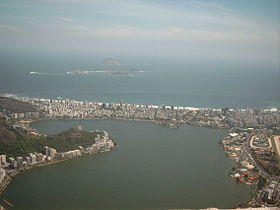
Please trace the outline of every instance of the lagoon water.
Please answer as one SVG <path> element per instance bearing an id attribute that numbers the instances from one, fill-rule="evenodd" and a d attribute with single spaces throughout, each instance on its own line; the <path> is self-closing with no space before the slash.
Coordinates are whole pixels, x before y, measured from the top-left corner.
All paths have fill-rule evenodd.
<path id="1" fill-rule="evenodd" d="M 19 209 L 133 209 L 156 209 L 179 208 L 201 208 L 212 207 L 227 208 L 234 207 L 243 202 L 249 200 L 253 192 L 245 185 L 235 183 L 227 174 L 228 170 L 235 164 L 227 158 L 223 151 L 222 146 L 218 143 L 219 139 L 227 134 L 226 130 L 197 127 L 185 125 L 177 129 L 168 128 L 146 122 L 99 120 L 62 120 L 60 121 L 46 121 L 36 122 L 32 126 L 43 133 L 57 133 L 63 130 L 80 125 L 86 130 L 102 129 L 108 131 L 119 144 L 119 148 L 114 151 L 67 161 L 57 164 L 30 170 L 17 176 L 0 197 L 9 201 Z"/>

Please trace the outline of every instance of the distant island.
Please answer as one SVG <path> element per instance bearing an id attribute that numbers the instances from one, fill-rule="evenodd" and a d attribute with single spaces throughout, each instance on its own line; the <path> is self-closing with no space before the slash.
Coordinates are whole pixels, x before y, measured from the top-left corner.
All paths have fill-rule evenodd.
<path id="1" fill-rule="evenodd" d="M 128 73 L 122 72 L 114 72 L 110 73 L 110 75 L 115 76 L 135 76 L 133 75 Z"/>
<path id="2" fill-rule="evenodd" d="M 126 68 L 119 69 L 113 68 L 113 66 L 126 66 L 126 64 L 120 63 L 120 62 L 110 58 L 107 58 L 103 60 L 101 64 L 107 66 L 112 66 L 112 68 L 113 69 L 99 69 L 89 70 L 75 69 L 70 71 L 64 72 L 68 75 L 78 75 L 82 74 L 101 73 L 106 73 L 111 76 L 134 76 L 138 73 L 143 73 L 144 71 L 140 69 L 124 69 Z M 27 73 L 30 75 L 58 75 L 58 74 L 43 72 L 32 72 L 34 71 Z"/>
<path id="3" fill-rule="evenodd" d="M 88 70 L 74 69 L 76 70 L 67 71 L 66 74 L 73 74 L 73 75 L 77 74 L 81 74 L 98 73 L 108 73 L 108 75 L 117 76 L 134 76 L 133 72 L 134 73 L 140 73 L 144 72 L 143 70 L 135 69 L 104 69 Z M 111 58 L 105 58 L 102 62 L 101 64 L 107 66 L 124 66 L 127 64 L 124 64 L 118 61 Z M 31 73 L 33 74 L 37 72 L 30 72 L 31 75 Z"/>
<path id="4" fill-rule="evenodd" d="M 122 70 L 83 70 L 77 69 L 75 70 L 74 70 L 66 72 L 66 74 L 70 74 L 74 75 L 77 74 L 81 74 L 98 73 L 108 73 L 109 75 L 118 76 L 131 76 L 135 75 L 132 73 L 141 73 L 145 71 L 136 69 Z"/>

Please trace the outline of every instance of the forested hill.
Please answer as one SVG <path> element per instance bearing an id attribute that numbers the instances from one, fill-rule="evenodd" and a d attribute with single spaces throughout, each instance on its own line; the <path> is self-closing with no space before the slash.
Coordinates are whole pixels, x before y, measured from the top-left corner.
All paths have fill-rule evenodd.
<path id="1" fill-rule="evenodd" d="M 37 111 L 35 107 L 33 105 L 26 102 L 24 102 L 11 98 L 0 96 L 0 111 L 4 109 L 12 113 L 22 113 L 31 112 L 35 112 Z"/>
<path id="2" fill-rule="evenodd" d="M 71 150 L 79 149 L 79 146 L 87 147 L 95 143 L 95 138 L 98 134 L 102 135 L 102 132 L 97 131 L 91 132 L 86 131 L 82 131 L 75 129 L 70 129 L 54 135 L 40 136 L 36 136 L 22 132 L 21 130 L 15 129 L 4 121 L 0 121 L 0 154 L 6 154 L 8 157 L 25 156 L 32 152 L 42 152 L 45 146 L 51 147 L 55 149 L 59 152 L 63 152 Z"/>

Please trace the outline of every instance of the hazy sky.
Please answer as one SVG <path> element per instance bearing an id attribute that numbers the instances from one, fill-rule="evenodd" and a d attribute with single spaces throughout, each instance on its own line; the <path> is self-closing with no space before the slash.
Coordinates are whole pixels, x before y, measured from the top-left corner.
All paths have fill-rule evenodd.
<path id="1" fill-rule="evenodd" d="M 93 53 L 114 54 L 113 53 L 157 56 L 166 55 L 189 57 L 246 60 L 279 63 L 279 44 L 280 0 L 274 0 L 150 0 L 142 1 L 130 0 L 0 0 L 0 51 L 19 52 Z"/>

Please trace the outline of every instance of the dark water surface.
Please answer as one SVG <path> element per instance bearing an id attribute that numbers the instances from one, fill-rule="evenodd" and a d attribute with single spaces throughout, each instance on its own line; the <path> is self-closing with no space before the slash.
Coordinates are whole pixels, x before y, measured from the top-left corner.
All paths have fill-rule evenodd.
<path id="1" fill-rule="evenodd" d="M 119 144 L 119 148 L 111 152 L 88 156 L 41 168 L 37 168 L 18 175 L 1 196 L 2 199 L 7 199 L 19 209 L 155 209 L 178 208 L 199 208 L 214 207 L 225 208 L 234 207 L 243 202 L 249 200 L 252 192 L 247 186 L 235 183 L 232 179 L 227 176 L 227 172 L 233 165 L 232 161 L 228 160 L 218 142 L 219 139 L 228 133 L 224 130 L 196 127 L 185 125 L 177 129 L 172 129 L 145 122 L 121 121 L 71 120 L 67 121 L 43 121 L 34 123 L 33 127 L 44 133 L 55 133 L 81 124 L 85 130 L 102 129 L 107 130 Z"/>

